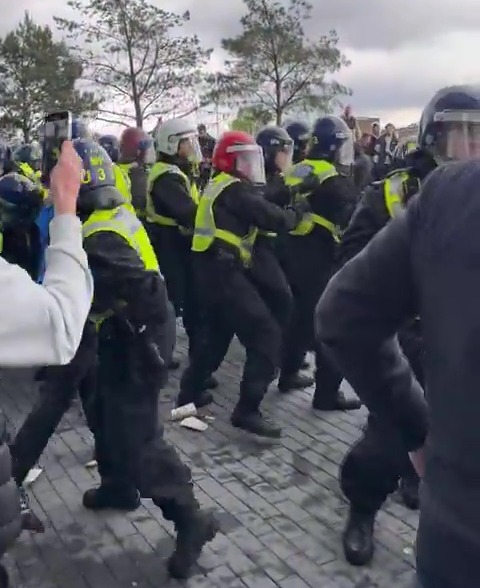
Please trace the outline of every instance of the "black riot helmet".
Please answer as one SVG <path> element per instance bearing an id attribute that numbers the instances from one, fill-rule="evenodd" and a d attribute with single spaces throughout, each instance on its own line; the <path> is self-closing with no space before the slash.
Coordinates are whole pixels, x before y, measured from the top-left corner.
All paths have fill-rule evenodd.
<path id="1" fill-rule="evenodd" d="M 282 172 L 291 165 L 293 154 L 293 140 L 289 135 L 285 129 L 275 126 L 267 126 L 260 130 L 256 137 L 256 143 L 262 148 L 264 159 L 266 173 L 270 175 L 275 173 Z M 284 153 L 283 161 L 279 161 L 278 153 Z"/>
<path id="2" fill-rule="evenodd" d="M 119 159 L 120 155 L 120 142 L 118 138 L 113 135 L 103 135 L 98 139 L 98 143 L 102 146 L 111 158 L 112 162 L 117 163 Z"/>
<path id="3" fill-rule="evenodd" d="M 43 193 L 40 187 L 36 184 L 22 175 L 17 173 L 9 173 L 0 178 L 0 231 L 17 227 L 27 227 L 33 224 L 37 218 L 41 210 L 44 203 Z"/>
<path id="4" fill-rule="evenodd" d="M 332 115 L 328 115 L 317 119 L 313 126 L 311 138 L 307 153 L 308 159 L 324 160 L 337 165 L 344 169 L 350 169 L 354 162 L 354 147 L 353 136 L 351 131 L 343 119 Z"/>
<path id="5" fill-rule="evenodd" d="M 423 111 L 419 127 L 418 144 L 419 148 L 431 154 L 438 164 L 448 161 L 475 159 L 480 159 L 480 85 L 459 85 L 444 88 L 438 91 L 433 97 Z"/>
<path id="6" fill-rule="evenodd" d="M 287 124 L 285 128 L 288 134 L 294 142 L 293 159 L 293 163 L 298 163 L 305 158 L 308 142 L 310 138 L 310 129 L 305 123 L 297 121 Z"/>
<path id="7" fill-rule="evenodd" d="M 106 150 L 96 142 L 90 139 L 82 139 L 80 138 L 73 141 L 73 145 L 83 164 L 83 176 L 77 203 L 78 210 L 84 211 L 93 207 L 102 208 L 109 208 L 113 202 L 119 201 L 117 205 L 122 203 L 122 197 L 115 187 L 115 178 L 113 164 Z"/>

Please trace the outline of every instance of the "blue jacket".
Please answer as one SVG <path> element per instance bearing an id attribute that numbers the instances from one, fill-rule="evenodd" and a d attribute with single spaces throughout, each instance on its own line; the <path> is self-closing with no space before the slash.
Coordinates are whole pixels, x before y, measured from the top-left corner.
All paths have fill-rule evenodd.
<path id="1" fill-rule="evenodd" d="M 49 225 L 54 215 L 54 209 L 53 205 L 48 205 L 43 208 L 38 217 L 36 222 L 40 235 L 40 244 L 42 252 L 40 258 L 40 265 L 38 272 L 37 283 L 42 283 L 45 271 L 45 251 L 49 244 Z"/>

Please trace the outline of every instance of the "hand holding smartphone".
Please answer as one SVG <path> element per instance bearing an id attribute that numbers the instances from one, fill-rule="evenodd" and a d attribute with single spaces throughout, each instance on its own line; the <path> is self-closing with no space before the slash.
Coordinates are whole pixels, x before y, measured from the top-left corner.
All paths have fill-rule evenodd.
<path id="1" fill-rule="evenodd" d="M 44 120 L 42 149 L 43 153 L 42 162 L 42 182 L 47 188 L 50 184 L 50 175 L 52 170 L 57 163 L 63 141 L 72 139 L 72 114 L 68 111 L 53 113 L 46 115 Z"/>

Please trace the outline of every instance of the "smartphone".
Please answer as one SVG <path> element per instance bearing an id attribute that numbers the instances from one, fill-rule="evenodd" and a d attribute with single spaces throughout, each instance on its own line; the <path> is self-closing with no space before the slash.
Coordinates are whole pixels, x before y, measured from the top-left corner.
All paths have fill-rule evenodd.
<path id="1" fill-rule="evenodd" d="M 63 112 L 52 113 L 45 116 L 43 128 L 43 134 L 42 149 L 43 153 L 42 160 L 42 182 L 45 186 L 49 186 L 51 172 L 58 159 L 63 141 L 72 139 L 72 114 L 68 111 L 61 111 Z"/>

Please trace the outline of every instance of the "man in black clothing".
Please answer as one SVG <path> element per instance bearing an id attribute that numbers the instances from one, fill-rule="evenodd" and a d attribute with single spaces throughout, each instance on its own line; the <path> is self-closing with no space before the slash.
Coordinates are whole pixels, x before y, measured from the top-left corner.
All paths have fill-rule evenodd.
<path id="1" fill-rule="evenodd" d="M 342 491 L 350 503 L 350 511 L 343 538 L 344 549 L 347 560 L 354 565 L 364 565 L 372 559 L 374 547 L 373 534 L 376 514 L 389 494 L 397 489 L 399 477 L 401 495 L 406 506 L 413 509 L 418 508 L 418 479 L 410 463 L 407 451 L 399 439 L 393 434 L 388 422 L 384 422 L 379 415 L 371 412 L 364 435 L 349 451 L 340 469 Z M 374 183 L 366 189 L 344 234 L 339 249 L 339 265 L 344 265 L 362 250 L 374 236 L 393 218 L 400 213 L 420 188 L 420 184 L 436 166 L 434 158 L 425 150 L 418 150 L 409 156 L 406 167 L 389 174 L 385 180 Z M 419 382 L 423 385 L 423 354 L 419 320 L 412 317 L 399 333 L 400 344 Z"/>
<path id="2" fill-rule="evenodd" d="M 316 304 L 334 271 L 339 230 L 347 225 L 356 202 L 356 192 L 351 178 L 340 174 L 336 167 L 350 171 L 353 163 L 353 142 L 351 133 L 344 121 L 337 117 L 327 116 L 317 120 L 314 126 L 312 140 L 306 159 L 294 166 L 286 178 L 286 184 L 292 186 L 303 183 L 309 178 L 316 178 L 316 186 L 305 191 L 299 198 L 307 201 L 311 209 L 289 235 L 284 250 L 284 268 L 294 297 L 295 307 L 289 330 L 285 338 L 279 384 L 279 390 L 283 392 L 306 387 L 312 383 L 311 379 L 299 373 L 306 351 L 314 348 L 313 315 Z M 346 410 L 360 408 L 358 400 L 347 399 L 337 390 L 342 377 L 329 361 L 324 358 L 320 349 L 316 349 L 316 388 L 313 401 L 313 407 L 322 410 Z"/>
<path id="3" fill-rule="evenodd" d="M 423 588 L 460 588 L 480 586 L 478 559 L 480 540 L 480 520 L 478 496 L 480 491 L 480 436 L 478 424 L 480 375 L 478 353 L 480 278 L 477 270 L 480 248 L 477 237 L 480 218 L 480 87 L 458 86 L 441 90 L 423 113 L 420 128 L 420 148 L 428 150 L 438 163 L 449 162 L 433 171 L 407 209 L 376 235 L 365 249 L 339 271 L 329 284 L 317 308 L 316 325 L 321 343 L 372 413 L 379 414 L 410 453 L 419 474 L 423 476 L 421 512 L 417 541 L 417 573 Z M 426 402 L 423 392 L 394 336 L 408 319 L 418 314 L 421 318 L 425 351 Z"/>

